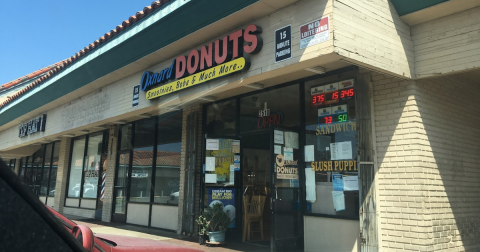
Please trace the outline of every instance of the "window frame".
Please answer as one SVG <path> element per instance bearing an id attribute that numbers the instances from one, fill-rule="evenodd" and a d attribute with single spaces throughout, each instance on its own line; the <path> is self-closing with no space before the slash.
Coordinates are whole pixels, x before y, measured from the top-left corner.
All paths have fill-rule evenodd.
<path id="1" fill-rule="evenodd" d="M 152 170 L 151 177 L 150 197 L 149 202 L 139 202 L 130 200 L 131 192 L 130 194 L 132 178 L 133 157 L 136 126 L 137 122 L 142 120 L 130 122 L 121 126 L 118 131 L 118 136 L 116 160 L 117 160 L 115 170 L 115 178 L 114 185 L 117 185 L 117 179 L 118 167 L 120 155 L 129 153 L 128 175 L 126 189 L 127 196 L 126 202 L 125 217 L 128 213 L 128 203 L 136 204 L 149 205 L 149 209 L 148 216 L 149 214 L 148 227 L 151 227 L 152 213 L 152 209 L 153 205 L 161 205 L 173 207 L 178 207 L 180 203 L 176 204 L 171 204 L 155 202 L 155 190 L 156 168 L 157 162 L 156 158 L 158 145 L 158 138 L 159 132 L 158 125 L 162 120 L 171 116 L 177 116 L 180 112 L 181 123 L 183 128 L 183 118 L 184 112 L 182 108 L 181 110 L 174 111 L 169 113 L 155 116 L 154 126 L 154 133 L 153 150 L 151 170 Z M 122 136 L 122 129 L 128 125 L 131 125 L 132 129 L 131 131 L 130 148 L 120 150 L 122 143 L 121 144 Z M 112 208 L 115 208 L 115 201 L 112 199 Z M 183 136 L 181 134 L 180 142 L 182 145 Z M 114 211 L 112 211 L 111 215 L 113 218 Z M 179 169 L 179 176 L 181 173 L 181 169 Z M 144 146 L 139 148 L 146 147 Z"/>
<path id="2" fill-rule="evenodd" d="M 298 79 L 262 89 L 257 91 L 249 92 L 208 103 L 203 104 L 202 129 L 202 136 L 208 135 L 211 136 L 206 129 L 207 115 L 208 107 L 212 105 L 229 101 L 236 100 L 237 104 L 237 117 L 236 134 L 228 137 L 241 137 L 240 125 L 239 121 L 241 102 L 240 103 L 241 98 L 281 88 L 293 85 L 298 84 L 300 89 L 300 100 L 299 121 L 300 119 L 299 130 L 299 142 L 299 146 L 305 146 L 306 142 L 305 127 L 306 123 L 305 106 L 305 91 L 306 93 L 305 82 L 335 76 L 343 76 L 339 79 L 351 79 L 355 77 L 358 66 L 350 66 L 334 70 L 321 75 L 316 75 Z M 300 192 L 300 210 L 303 216 L 321 217 L 337 219 L 354 220 L 358 221 L 360 214 L 356 217 L 342 216 L 312 213 L 307 212 L 306 189 L 305 174 L 300 172 L 299 176 L 301 189 Z M 204 182 L 205 174 L 200 174 L 200 206 L 204 206 L 204 195 L 206 190 L 206 186 Z M 202 142 L 202 157 L 205 157 L 205 149 L 204 151 L 205 142 Z M 300 171 L 306 167 L 305 162 L 299 165 Z M 300 156 L 304 158 L 304 152 L 303 148 L 300 148 Z M 361 203 L 359 198 L 359 207 L 361 207 Z M 345 75 L 352 76 L 347 78 Z"/>
<path id="3" fill-rule="evenodd" d="M 74 138 L 71 138 L 69 159 L 66 185 L 65 192 L 64 206 L 67 207 L 77 208 L 84 209 L 93 210 L 97 210 L 98 206 L 98 200 L 100 191 L 97 187 L 96 198 L 84 198 L 83 195 L 84 185 L 85 163 L 85 159 L 88 153 L 88 143 L 90 135 L 102 135 L 102 144 L 104 143 L 105 137 L 108 137 L 108 129 L 99 131 L 84 135 L 78 136 Z M 70 183 L 70 177 L 73 152 L 73 147 L 75 140 L 81 139 L 81 138 L 85 137 L 85 144 L 82 159 L 82 169 L 80 187 L 80 192 L 79 197 L 68 197 L 68 191 Z M 95 208 L 89 208 L 81 207 L 81 203 L 82 199 L 89 200 L 95 200 Z M 78 199 L 78 206 L 66 206 L 67 199 Z M 97 180 L 97 186 L 102 176 L 99 176 Z M 104 147 L 102 147 L 102 152 L 100 156 L 104 155 L 103 151 Z M 104 165 L 100 164 L 100 169 L 102 169 Z M 53 156 L 53 150 L 52 152 L 52 158 Z"/>
<path id="4" fill-rule="evenodd" d="M 52 176 L 53 159 L 55 147 L 60 141 L 50 143 L 52 144 L 51 151 L 50 160 L 50 164 L 48 167 L 49 171 L 48 175 L 49 177 L 47 183 L 47 187 L 46 198 L 44 203 L 47 204 L 47 201 L 49 197 L 55 197 L 53 196 L 49 196 L 50 182 L 51 184 Z M 44 157 L 43 164 L 44 170 L 45 168 L 45 159 Z M 46 154 L 47 150 L 45 148 L 45 156 Z M 48 145 L 47 143 L 46 147 Z"/>

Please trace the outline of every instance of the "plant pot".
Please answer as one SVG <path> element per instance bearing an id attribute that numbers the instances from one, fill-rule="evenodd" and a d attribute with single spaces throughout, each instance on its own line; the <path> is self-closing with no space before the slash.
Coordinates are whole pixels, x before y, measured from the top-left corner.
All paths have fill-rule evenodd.
<path id="1" fill-rule="evenodd" d="M 213 232 L 208 232 L 209 238 L 209 242 L 224 242 L 225 240 L 225 232 L 220 231 L 217 231 Z"/>

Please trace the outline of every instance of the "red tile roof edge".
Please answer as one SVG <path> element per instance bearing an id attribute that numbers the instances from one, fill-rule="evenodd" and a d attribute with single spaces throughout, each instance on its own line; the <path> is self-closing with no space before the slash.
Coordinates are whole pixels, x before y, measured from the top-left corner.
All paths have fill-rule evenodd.
<path id="1" fill-rule="evenodd" d="M 121 25 L 116 26 L 116 28 L 106 33 L 101 37 L 78 52 L 74 55 L 67 59 L 62 61 L 55 64 L 55 67 L 51 66 L 38 70 L 26 76 L 32 75 L 37 72 L 44 70 L 44 71 L 36 74 L 29 78 L 34 77 L 38 75 L 47 71 L 47 74 L 38 79 L 9 97 L 9 98 L 0 104 L 0 110 L 4 107 L 29 91 L 38 86 L 49 79 L 62 70 L 87 54 L 91 51 L 117 35 L 133 24 L 152 13 L 153 11 L 169 1 L 170 0 L 159 0 L 152 2 L 151 6 L 146 6 L 143 10 L 138 12 L 134 15 L 129 17 L 127 20 L 123 21 Z M 3 88 L 8 88 L 13 86 L 21 82 L 22 77 L 18 79 L 7 83 L 0 86 L 0 90 Z"/>

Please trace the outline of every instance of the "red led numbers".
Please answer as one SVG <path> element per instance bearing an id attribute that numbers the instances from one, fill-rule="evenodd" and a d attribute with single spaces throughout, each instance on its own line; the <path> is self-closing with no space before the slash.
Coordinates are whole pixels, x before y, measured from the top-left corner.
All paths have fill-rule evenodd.
<path id="1" fill-rule="evenodd" d="M 343 101 L 352 99 L 354 96 L 354 89 L 352 88 L 348 88 L 350 89 L 345 89 L 324 94 L 316 95 L 312 95 L 312 105 L 326 105 L 338 103 L 339 101 Z"/>
<path id="2" fill-rule="evenodd" d="M 325 123 L 327 124 L 331 124 L 332 122 L 332 117 L 331 116 L 323 118 L 325 119 Z"/>
<path id="3" fill-rule="evenodd" d="M 336 93 L 335 91 L 332 95 L 332 100 L 334 100 L 338 99 L 338 90 Z"/>
<path id="4" fill-rule="evenodd" d="M 352 87 L 351 89 L 343 90 L 341 90 L 341 93 L 340 98 L 353 97 L 354 95 L 354 91 Z"/>
<path id="5" fill-rule="evenodd" d="M 325 99 L 324 94 L 320 95 L 316 95 L 312 96 L 312 103 L 313 105 L 317 104 L 321 104 L 323 103 Z"/>

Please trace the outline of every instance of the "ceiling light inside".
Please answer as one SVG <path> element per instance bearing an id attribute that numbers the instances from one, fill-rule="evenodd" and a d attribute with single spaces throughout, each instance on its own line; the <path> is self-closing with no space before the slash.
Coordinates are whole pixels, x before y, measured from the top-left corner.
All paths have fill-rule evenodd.
<path id="1" fill-rule="evenodd" d="M 317 66 L 313 66 L 315 67 L 306 68 L 305 70 L 319 74 L 322 74 L 326 73 L 326 69 L 323 67 Z"/>
<path id="2" fill-rule="evenodd" d="M 214 96 L 203 96 L 205 97 L 201 97 L 197 99 L 202 100 L 212 102 L 216 100 L 216 97 Z"/>
<path id="3" fill-rule="evenodd" d="M 264 85 L 259 83 L 251 83 L 247 85 L 244 86 L 246 87 L 259 90 L 264 88 Z"/>

